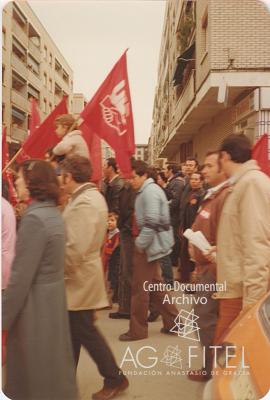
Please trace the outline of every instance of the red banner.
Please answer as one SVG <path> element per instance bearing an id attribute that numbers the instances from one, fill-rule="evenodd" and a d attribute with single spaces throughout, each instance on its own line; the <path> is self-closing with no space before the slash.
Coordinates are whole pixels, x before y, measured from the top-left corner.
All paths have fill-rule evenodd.
<path id="1" fill-rule="evenodd" d="M 33 158 L 44 158 L 45 153 L 47 149 L 52 147 L 56 145 L 60 140 L 55 133 L 55 129 L 54 122 L 57 116 L 63 114 L 68 114 L 67 103 L 67 96 L 65 96 L 46 119 L 42 122 L 40 126 L 34 130 L 33 134 L 30 134 L 25 141 L 22 146 L 23 151 L 28 157 Z"/>
<path id="2" fill-rule="evenodd" d="M 255 159 L 263 172 L 270 176 L 270 165 L 268 149 L 268 135 L 264 133 L 257 141 L 253 147 L 252 152 L 252 158 Z"/>
<path id="3" fill-rule="evenodd" d="M 127 175 L 131 172 L 131 168 L 129 159 L 131 155 L 135 153 L 134 132 L 132 109 L 127 70 L 126 50 L 118 61 L 93 97 L 86 106 L 81 115 L 86 125 L 101 138 L 103 139 L 114 149 L 119 167 L 123 175 Z"/>

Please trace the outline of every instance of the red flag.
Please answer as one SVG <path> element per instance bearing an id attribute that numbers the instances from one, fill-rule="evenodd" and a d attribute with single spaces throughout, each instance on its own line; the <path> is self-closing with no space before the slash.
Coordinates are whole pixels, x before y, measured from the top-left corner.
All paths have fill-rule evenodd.
<path id="1" fill-rule="evenodd" d="M 270 162 L 268 156 L 268 135 L 264 133 L 257 141 L 254 145 L 252 151 L 252 158 L 255 159 L 263 172 L 270 176 Z"/>
<path id="2" fill-rule="evenodd" d="M 37 103 L 35 99 L 33 98 L 31 98 L 31 108 L 30 125 L 30 135 L 34 133 L 35 130 L 39 127 L 40 123 L 40 118 L 37 106 Z"/>
<path id="3" fill-rule="evenodd" d="M 102 162 L 101 145 L 101 141 L 99 137 L 95 133 L 91 131 L 89 127 L 83 122 L 79 127 L 82 133 L 82 135 L 88 146 L 89 151 L 91 159 L 93 170 L 91 181 L 96 183 L 97 185 L 100 180 L 101 180 L 102 176 Z"/>
<path id="4" fill-rule="evenodd" d="M 54 122 L 57 116 L 63 114 L 68 114 L 67 103 L 67 96 L 64 96 L 61 101 L 49 115 L 33 133 L 29 135 L 21 147 L 26 155 L 32 158 L 43 158 L 45 153 L 47 149 L 56 145 L 60 140 L 55 133 L 55 129 Z"/>
<path id="5" fill-rule="evenodd" d="M 132 110 L 131 100 L 128 79 L 127 70 L 126 51 L 115 65 L 94 96 L 86 106 L 81 115 L 88 127 L 100 137 L 102 138 L 114 149 L 119 167 L 123 175 L 130 174 L 131 168 L 129 158 L 135 152 L 134 133 Z"/>
<path id="6" fill-rule="evenodd" d="M 8 168 L 3 174 L 3 180 L 6 180 L 8 184 L 8 190 L 10 199 L 10 203 L 15 207 L 18 203 L 18 198 L 16 190 L 15 190 L 13 181 L 12 172 Z M 2 169 L 4 169 L 8 163 L 9 161 L 9 156 L 7 143 L 6 138 L 6 127 L 3 128 L 2 137 Z"/>

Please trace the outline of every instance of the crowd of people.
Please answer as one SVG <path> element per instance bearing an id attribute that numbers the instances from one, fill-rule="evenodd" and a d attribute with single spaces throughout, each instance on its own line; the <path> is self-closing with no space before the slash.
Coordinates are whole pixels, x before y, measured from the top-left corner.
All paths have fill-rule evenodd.
<path id="1" fill-rule="evenodd" d="M 12 399 L 26 398 L 75 399 L 77 395 L 75 375 L 82 345 L 96 364 L 104 382 L 103 388 L 91 397 L 98 400 L 113 398 L 126 389 L 129 383 L 118 366 L 108 344 L 95 324 L 96 310 L 111 308 L 117 303 L 117 311 L 110 310 L 109 319 L 127 319 L 128 330 L 119 336 L 119 340 L 128 342 L 148 338 L 148 323 L 162 318 L 161 334 L 170 335 L 179 311 L 174 304 L 164 301 L 164 297 L 170 298 L 176 280 L 183 283 L 225 283 L 226 291 L 217 293 L 206 291 L 196 292 L 186 289 L 186 296 L 207 296 L 207 304 L 196 303 L 195 312 L 199 317 L 201 343 L 206 349 L 206 364 L 199 372 L 189 371 L 190 380 L 206 380 L 211 378 L 212 356 L 209 346 L 220 343 L 233 321 L 252 307 L 269 289 L 270 251 L 270 180 L 251 158 L 251 144 L 246 136 L 233 134 L 225 138 L 219 149 L 207 153 L 201 166 L 195 157 L 189 157 L 180 165 L 168 162 L 164 169 L 155 168 L 140 160 L 131 159 L 131 175 L 127 180 L 122 177 L 114 157 L 107 159 L 103 168 L 103 179 L 99 187 L 91 182 L 92 167 L 88 149 L 71 115 L 57 117 L 56 132 L 62 141 L 47 152 L 47 160 L 27 160 L 18 165 L 15 185 L 20 200 L 24 205 L 16 221 L 12 207 L 6 199 L 2 199 L 2 271 L 3 307 L 2 326 L 3 353 L 7 371 L 4 392 Z M 184 235 L 186 229 L 202 232 L 212 247 L 205 254 L 189 242 Z M 168 290 L 145 291 L 145 282 L 152 284 L 166 283 Z"/>

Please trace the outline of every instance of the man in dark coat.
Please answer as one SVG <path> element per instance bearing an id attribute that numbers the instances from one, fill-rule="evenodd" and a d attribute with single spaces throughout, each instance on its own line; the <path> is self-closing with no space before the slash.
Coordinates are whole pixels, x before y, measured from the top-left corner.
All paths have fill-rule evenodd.
<path id="1" fill-rule="evenodd" d="M 108 317 L 115 319 L 129 319 L 130 315 L 131 293 L 131 283 L 132 277 L 133 261 L 134 239 L 132 235 L 132 220 L 134 212 L 135 192 L 127 180 L 119 194 L 119 209 L 120 211 L 118 221 L 118 228 L 120 231 L 120 264 L 119 285 L 118 298 L 119 308 L 117 312 L 110 313 Z"/>
<path id="2" fill-rule="evenodd" d="M 173 228 L 175 242 L 171 256 L 172 266 L 178 266 L 179 262 L 180 249 L 179 226 L 179 205 L 184 186 L 184 182 L 182 178 L 178 176 L 179 170 L 179 166 L 172 164 L 173 165 L 168 164 L 166 169 L 165 174 L 168 180 L 166 185 L 165 192 L 169 202 L 169 208 L 170 212 L 171 224 Z"/>
<path id="3" fill-rule="evenodd" d="M 107 159 L 103 168 L 104 179 L 103 183 L 102 192 L 105 197 L 107 204 L 109 212 L 113 212 L 119 215 L 120 213 L 119 201 L 119 197 L 120 193 L 124 186 L 124 182 L 123 178 L 119 176 L 117 164 L 115 158 L 111 158 L 113 157 Z"/>

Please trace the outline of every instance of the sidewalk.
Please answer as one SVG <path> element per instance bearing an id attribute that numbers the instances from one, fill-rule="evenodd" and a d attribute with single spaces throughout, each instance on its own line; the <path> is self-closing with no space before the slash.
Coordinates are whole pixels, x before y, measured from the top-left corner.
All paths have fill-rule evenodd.
<path id="1" fill-rule="evenodd" d="M 130 350 L 122 367 L 123 371 L 128 374 L 133 374 L 127 376 L 130 382 L 130 386 L 127 392 L 120 395 L 119 398 L 123 400 L 139 399 L 148 400 L 178 400 L 182 398 L 186 400 L 201 400 L 203 391 L 204 384 L 189 381 L 186 376 L 180 375 L 182 372 L 188 370 L 188 346 L 199 346 L 199 342 L 192 340 L 172 335 L 164 335 L 159 332 L 162 325 L 161 318 L 156 322 L 149 324 L 149 338 L 147 339 L 134 342 L 120 342 L 117 337 L 128 330 L 128 320 L 113 320 L 108 318 L 108 311 L 99 311 L 97 324 L 109 343 L 119 365 L 120 365 L 129 345 Z M 91 394 L 99 390 L 103 384 L 102 378 L 99 374 L 95 365 L 86 352 L 82 348 L 77 374 L 78 384 L 81 397 L 80 400 L 87 400 L 91 399 Z M 181 349 L 181 352 L 166 358 L 166 351 L 169 346 L 174 346 L 170 350 Z M 196 369 L 201 367 L 200 357 L 192 360 L 192 369 Z M 177 354 L 182 358 L 182 370 L 180 369 Z M 155 357 L 159 358 L 156 365 L 150 368 L 156 361 Z M 138 360 L 136 360 L 136 352 L 141 349 L 138 355 Z M 146 348 L 140 349 L 145 346 L 151 346 L 151 348 Z M 188 307 L 181 306 L 182 309 L 188 309 Z M 166 365 L 164 361 L 169 361 L 169 365 Z M 195 352 L 200 354 L 200 350 Z M 131 360 L 133 355 L 134 361 Z"/>

